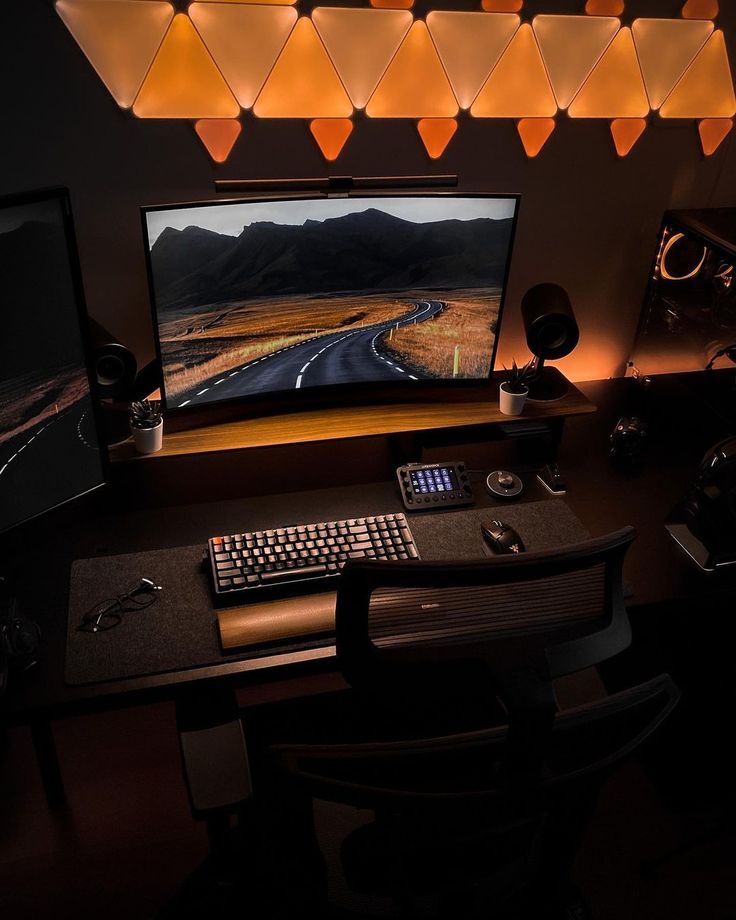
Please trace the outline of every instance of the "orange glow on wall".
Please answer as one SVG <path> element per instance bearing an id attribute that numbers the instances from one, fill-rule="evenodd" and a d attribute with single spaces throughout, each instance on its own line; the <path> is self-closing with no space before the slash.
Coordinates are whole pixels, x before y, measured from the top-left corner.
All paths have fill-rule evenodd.
<path id="1" fill-rule="evenodd" d="M 643 134 L 647 126 L 647 121 L 643 118 L 639 119 L 633 118 L 620 118 L 612 121 L 610 128 L 615 147 L 619 157 L 626 157 Z"/>
<path id="2" fill-rule="evenodd" d="M 371 118 L 400 118 L 453 117 L 458 111 L 457 103 L 426 26 L 423 21 L 416 21 L 412 26 L 367 105 L 366 112 Z"/>
<path id="3" fill-rule="evenodd" d="M 704 119 L 699 124 L 698 129 L 704 155 L 709 156 L 713 154 L 733 129 L 734 123 L 733 119 Z"/>
<path id="4" fill-rule="evenodd" d="M 471 109 L 471 114 L 476 117 L 506 118 L 549 117 L 557 113 L 557 106 L 531 25 L 525 23 L 521 25 L 508 47 L 481 90 Z"/>
<path id="5" fill-rule="evenodd" d="M 681 12 L 682 17 L 688 19 L 712 19 L 716 18 L 719 12 L 719 5 L 718 0 L 687 0 Z"/>
<path id="6" fill-rule="evenodd" d="M 353 130 L 353 122 L 347 118 L 337 118 L 335 119 L 315 119 L 310 122 L 310 130 L 322 153 L 326 160 L 330 162 L 336 160 Z"/>
<path id="7" fill-rule="evenodd" d="M 176 14 L 137 97 L 133 107 L 134 114 L 142 118 L 235 118 L 241 110 L 188 17 L 183 14 Z"/>
<path id="8" fill-rule="evenodd" d="M 618 17 L 622 15 L 625 8 L 625 4 L 624 0 L 586 0 L 585 13 L 592 16 L 611 16 Z"/>
<path id="9" fill-rule="evenodd" d="M 719 30 L 714 32 L 660 109 L 660 115 L 664 118 L 731 118 L 736 112 L 736 102 L 723 32 Z"/>
<path id="10" fill-rule="evenodd" d="M 293 5 L 297 0 L 203 0 L 203 2 L 222 2 L 230 4 L 262 5 Z"/>
<path id="11" fill-rule="evenodd" d="M 632 25 L 632 32 L 650 104 L 653 109 L 659 108 L 713 32 L 713 25 L 710 21 L 653 19 L 636 19 Z"/>
<path id="12" fill-rule="evenodd" d="M 413 22 L 412 14 L 403 10 L 386 10 L 318 7 L 313 10 L 312 20 L 355 107 L 364 108 Z"/>
<path id="13" fill-rule="evenodd" d="M 535 158 L 543 148 L 557 126 L 554 118 L 524 118 L 517 123 L 517 130 L 526 154 L 530 158 Z"/>
<path id="14" fill-rule="evenodd" d="M 523 0 L 482 0 L 481 6 L 484 11 L 489 12 L 512 13 L 518 13 L 523 8 Z"/>
<path id="15" fill-rule="evenodd" d="M 252 106 L 297 19 L 297 12 L 290 6 L 258 6 L 216 2 L 195 2 L 190 5 L 188 13 L 208 49 L 241 106 L 248 109 Z"/>
<path id="16" fill-rule="evenodd" d="M 132 105 L 164 36 L 174 16 L 174 9 L 169 2 L 151 2 L 142 3 L 138 0 L 56 0 L 56 10 L 105 85 L 118 104 L 126 108 Z"/>
<path id="17" fill-rule="evenodd" d="M 428 154 L 433 159 L 437 159 L 442 156 L 458 127 L 456 119 L 452 118 L 426 118 L 420 120 L 417 125 L 418 132 Z"/>
<path id="18" fill-rule="evenodd" d="M 570 116 L 574 118 L 642 118 L 649 114 L 649 105 L 630 29 L 624 26 L 618 33 L 568 109 Z"/>
<path id="19" fill-rule="evenodd" d="M 491 14 L 468 12 L 430 12 L 426 18 L 428 28 L 455 95 L 461 108 L 468 109 L 509 43 L 520 24 L 519 16 L 512 14 Z"/>
<path id="20" fill-rule="evenodd" d="M 600 16 L 592 17 L 553 15 L 537 15 L 532 24 L 558 105 L 562 109 L 566 109 L 594 68 L 620 28 L 620 22 L 617 18 Z"/>
<path id="21" fill-rule="evenodd" d="M 242 130 L 240 121 L 232 119 L 201 119 L 196 122 L 194 127 L 197 134 L 213 160 L 217 163 L 222 163 L 226 161 L 230 154 L 234 145 Z"/>
<path id="22" fill-rule="evenodd" d="M 284 48 L 255 103 L 254 112 L 259 118 L 343 118 L 352 115 L 353 106 L 310 19 L 302 16 L 297 22 Z"/>
<path id="23" fill-rule="evenodd" d="M 408 10 L 413 7 L 414 0 L 370 0 L 371 6 L 380 9 L 397 9 Z"/>

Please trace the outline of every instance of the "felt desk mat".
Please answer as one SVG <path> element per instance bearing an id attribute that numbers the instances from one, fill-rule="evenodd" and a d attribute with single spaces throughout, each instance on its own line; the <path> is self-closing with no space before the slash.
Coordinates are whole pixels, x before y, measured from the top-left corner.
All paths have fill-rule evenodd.
<path id="1" fill-rule="evenodd" d="M 137 677 L 263 656 L 264 648 L 240 649 L 236 654 L 223 654 L 218 634 L 217 612 L 212 603 L 208 576 L 201 566 L 203 544 L 160 550 L 74 560 L 71 571 L 65 676 L 67 684 L 82 684 Z M 554 548 L 586 539 L 590 533 L 560 498 L 491 508 L 410 516 L 410 525 L 421 556 L 425 561 L 477 559 L 485 554 L 479 527 L 481 519 L 498 518 L 516 528 L 529 550 Z M 144 575 L 163 587 L 151 607 L 125 614 L 119 625 L 105 632 L 93 633 L 77 630 L 83 616 L 102 601 L 127 591 Z M 325 638 L 310 637 L 268 645 L 269 651 L 280 653 L 325 645 Z"/>

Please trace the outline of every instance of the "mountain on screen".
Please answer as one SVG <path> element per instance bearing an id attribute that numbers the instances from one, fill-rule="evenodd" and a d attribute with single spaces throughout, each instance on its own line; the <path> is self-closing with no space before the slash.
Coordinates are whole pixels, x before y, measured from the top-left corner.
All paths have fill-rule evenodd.
<path id="1" fill-rule="evenodd" d="M 494 220 L 485 218 L 463 221 L 453 219 L 428 223 L 416 223 L 389 215 L 375 208 L 322 221 L 310 220 L 299 226 L 260 222 L 246 226 L 238 237 L 223 235 L 194 226 L 179 230 L 165 228 L 151 248 L 151 260 L 158 310 L 164 310 L 253 297 L 359 291 L 500 286 L 503 280 L 512 226 L 512 219 Z"/>

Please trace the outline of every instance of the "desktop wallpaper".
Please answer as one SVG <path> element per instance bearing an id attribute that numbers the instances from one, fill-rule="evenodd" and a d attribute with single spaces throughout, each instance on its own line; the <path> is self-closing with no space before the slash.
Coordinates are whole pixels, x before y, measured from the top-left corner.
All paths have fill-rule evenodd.
<path id="1" fill-rule="evenodd" d="M 53 199 L 0 209 L 0 314 L 3 328 L 0 337 L 0 532 L 103 482 L 100 453 L 97 441 L 62 212 L 59 199 Z"/>
<path id="2" fill-rule="evenodd" d="M 235 202 L 146 212 L 155 311 L 161 350 L 168 409 L 251 395 L 338 384 L 384 381 L 487 377 L 490 370 L 517 201 L 513 198 L 435 196 Z"/>

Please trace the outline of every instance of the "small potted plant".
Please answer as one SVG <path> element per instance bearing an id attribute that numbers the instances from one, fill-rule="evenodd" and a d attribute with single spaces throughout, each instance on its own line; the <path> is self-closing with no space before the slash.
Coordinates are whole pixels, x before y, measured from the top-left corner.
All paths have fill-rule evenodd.
<path id="1" fill-rule="evenodd" d="M 141 453 L 152 453 L 161 449 L 162 445 L 163 420 L 160 401 L 144 399 L 132 402 L 130 412 L 130 426 L 136 449 Z"/>
<path id="2" fill-rule="evenodd" d="M 511 369 L 504 367 L 507 375 L 499 389 L 499 407 L 501 412 L 508 415 L 516 416 L 521 414 L 529 392 L 528 384 L 534 372 L 533 359 L 520 367 L 514 359 Z"/>

